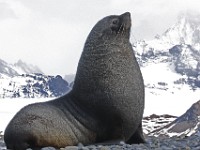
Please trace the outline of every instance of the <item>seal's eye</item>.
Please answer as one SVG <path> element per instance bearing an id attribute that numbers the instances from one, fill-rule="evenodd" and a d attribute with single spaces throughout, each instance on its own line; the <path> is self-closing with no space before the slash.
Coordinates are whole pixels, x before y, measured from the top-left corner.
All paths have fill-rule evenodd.
<path id="1" fill-rule="evenodd" d="M 119 20 L 117 19 L 113 19 L 112 22 L 113 25 L 117 25 L 119 22 Z"/>
<path id="2" fill-rule="evenodd" d="M 118 18 L 113 18 L 111 21 L 111 22 L 110 26 L 113 31 L 116 30 L 118 30 L 120 22 Z"/>

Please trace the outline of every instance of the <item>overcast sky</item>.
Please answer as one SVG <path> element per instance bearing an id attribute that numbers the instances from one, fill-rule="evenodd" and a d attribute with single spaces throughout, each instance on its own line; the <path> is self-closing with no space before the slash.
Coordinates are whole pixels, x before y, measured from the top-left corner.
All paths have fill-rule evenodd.
<path id="1" fill-rule="evenodd" d="M 79 58 L 86 38 L 91 29 L 98 20 L 108 15 L 115 14 L 121 14 L 128 11 L 132 13 L 132 30 L 131 34 L 136 40 L 143 39 L 152 39 L 157 34 L 161 34 L 168 28 L 175 23 L 178 15 L 181 12 L 193 10 L 199 11 L 200 0 L 0 0 L 0 58 L 10 63 L 17 62 L 18 59 L 30 64 L 37 65 L 45 74 L 54 75 L 60 74 L 61 75 L 75 73 Z"/>

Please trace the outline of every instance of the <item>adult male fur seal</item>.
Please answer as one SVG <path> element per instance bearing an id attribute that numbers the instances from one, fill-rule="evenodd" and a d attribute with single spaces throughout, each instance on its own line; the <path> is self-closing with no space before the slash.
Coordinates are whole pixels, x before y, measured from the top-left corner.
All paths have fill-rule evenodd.
<path id="1" fill-rule="evenodd" d="M 118 141 L 124 141 L 130 143 L 139 143 L 144 142 L 141 120 L 142 121 L 144 106 L 144 85 L 142 75 L 135 57 L 133 51 L 132 47 L 129 41 L 131 24 L 130 14 L 128 12 L 118 16 L 116 15 L 109 16 L 102 19 L 94 26 L 87 39 L 78 66 L 73 88 L 71 92 L 55 100 L 42 103 L 31 104 L 21 109 L 14 117 L 6 128 L 4 137 L 7 148 L 17 150 L 24 150 L 27 148 L 39 148 L 48 146 L 52 146 L 58 148 L 70 145 L 76 145 L 80 142 L 86 145 L 97 143 L 106 143 Z"/>

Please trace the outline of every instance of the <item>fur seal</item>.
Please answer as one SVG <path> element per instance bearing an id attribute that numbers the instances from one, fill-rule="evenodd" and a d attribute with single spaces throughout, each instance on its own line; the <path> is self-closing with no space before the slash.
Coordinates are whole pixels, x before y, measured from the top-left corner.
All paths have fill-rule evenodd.
<path id="1" fill-rule="evenodd" d="M 112 15 L 104 18 L 95 25 L 91 31 L 85 43 L 84 49 L 80 58 L 74 83 L 72 90 L 67 94 L 61 97 L 51 101 L 40 103 L 31 104 L 21 109 L 10 122 L 5 130 L 4 139 L 8 149 L 23 150 L 30 148 L 36 149 L 48 146 L 52 146 L 56 148 L 65 147 L 71 145 L 77 145 L 79 142 L 86 145 L 97 143 L 108 143 L 112 141 L 124 141 L 128 143 L 141 143 L 145 142 L 142 130 L 142 120 L 144 108 L 144 85 L 142 75 L 131 45 L 129 41 L 130 35 L 131 22 L 130 13 L 128 12 L 121 15 Z"/>

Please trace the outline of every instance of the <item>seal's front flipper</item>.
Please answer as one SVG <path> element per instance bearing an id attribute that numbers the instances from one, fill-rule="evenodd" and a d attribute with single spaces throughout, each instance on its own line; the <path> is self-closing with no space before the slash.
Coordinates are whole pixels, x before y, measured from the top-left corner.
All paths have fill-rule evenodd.
<path id="1" fill-rule="evenodd" d="M 135 144 L 146 143 L 143 132 L 142 128 L 142 124 L 141 122 L 137 130 L 136 131 L 126 143 L 129 144 Z"/>

